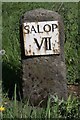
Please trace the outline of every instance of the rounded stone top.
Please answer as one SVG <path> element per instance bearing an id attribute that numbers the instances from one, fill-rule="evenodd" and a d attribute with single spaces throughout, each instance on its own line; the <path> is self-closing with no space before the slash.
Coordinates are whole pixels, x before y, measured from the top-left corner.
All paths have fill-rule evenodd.
<path id="1" fill-rule="evenodd" d="M 63 21 L 61 15 L 60 16 L 57 12 L 45 9 L 41 8 L 37 9 L 31 10 L 30 11 L 26 11 L 22 16 L 20 22 L 20 27 L 22 32 L 23 24 L 23 23 L 34 22 L 38 22 L 53 21 L 58 21 L 59 28 L 59 32 L 60 46 L 60 52 L 61 50 L 60 55 L 63 62 L 64 60 L 64 46 L 63 48 L 65 36 L 64 33 L 64 26 Z M 22 38 L 23 40 L 23 37 Z"/>
<path id="2" fill-rule="evenodd" d="M 34 10 L 28 11 L 25 13 L 24 14 L 23 16 L 22 14 L 21 23 L 22 23 L 26 21 L 32 22 L 39 21 L 51 21 L 49 20 L 53 21 L 51 20 L 56 20 L 60 21 L 61 17 L 58 13 L 54 11 L 48 10 L 41 8 L 37 9 Z"/>

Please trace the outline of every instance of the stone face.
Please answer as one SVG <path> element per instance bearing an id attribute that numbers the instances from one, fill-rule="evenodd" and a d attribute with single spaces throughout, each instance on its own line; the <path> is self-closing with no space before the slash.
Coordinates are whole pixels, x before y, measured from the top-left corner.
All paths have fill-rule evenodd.
<path id="1" fill-rule="evenodd" d="M 67 90 L 66 73 L 65 59 L 64 54 L 64 28 L 62 20 L 60 15 L 57 13 L 53 11 L 42 9 L 37 9 L 35 10 L 29 11 L 24 14 L 21 19 L 20 28 L 21 47 L 22 61 L 22 66 L 23 74 L 22 72 L 23 88 L 23 93 L 24 99 L 29 99 L 31 104 L 34 105 L 38 105 L 46 103 L 47 99 L 49 95 L 53 96 L 53 95 L 57 94 L 60 99 L 62 98 L 66 99 L 67 97 Z M 26 57 L 24 52 L 24 48 L 23 35 L 22 24 L 25 22 L 39 22 L 41 21 L 58 21 L 59 25 L 59 31 L 60 49 L 60 54 L 47 55 L 41 56 L 30 56 Z"/>

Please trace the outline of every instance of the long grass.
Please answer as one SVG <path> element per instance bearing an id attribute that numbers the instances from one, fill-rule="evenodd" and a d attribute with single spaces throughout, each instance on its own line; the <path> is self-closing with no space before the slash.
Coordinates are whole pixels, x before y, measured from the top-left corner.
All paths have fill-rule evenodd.
<path id="1" fill-rule="evenodd" d="M 19 21 L 21 16 L 27 11 L 32 10 L 38 8 L 43 8 L 58 12 L 62 17 L 64 22 L 65 36 L 65 44 L 64 46 L 65 50 L 65 54 L 67 70 L 67 80 L 72 83 L 80 81 L 80 63 L 79 65 L 80 57 L 80 43 L 78 35 L 78 3 L 54 3 L 17 3 L 9 3 L 7 2 L 2 4 L 2 24 L 3 28 L 2 37 L 2 42 L 3 46 L 2 46 L 6 53 L 5 54 L 3 57 L 3 89 L 4 91 L 8 91 L 8 90 L 14 83 L 19 82 L 20 78 L 20 73 L 19 73 L 21 65 L 21 61 L 20 63 L 21 57 L 20 46 L 19 41 L 20 43 L 19 30 Z M 4 117 L 3 118 L 28 118 L 38 118 L 40 119 L 45 118 L 43 119 L 52 118 L 79 118 L 80 116 L 80 104 L 78 99 L 76 98 L 72 98 L 70 95 L 69 98 L 68 97 L 67 101 L 61 100 L 56 96 L 50 96 L 47 102 L 47 106 L 46 108 L 42 108 L 31 106 L 29 105 L 29 101 L 24 101 L 26 102 L 21 101 L 19 102 L 16 97 L 17 97 L 16 93 L 17 93 L 16 87 L 17 87 L 15 83 L 14 96 L 14 100 L 9 100 L 7 96 L 8 95 L 4 95 L 3 100 L 3 104 L 5 108 L 5 111 L 2 113 L 0 114 Z M 51 101 L 53 101 L 52 105 L 51 102 Z"/>
<path id="2" fill-rule="evenodd" d="M 80 104 L 78 99 L 74 97 L 74 98 L 70 95 L 67 100 L 67 101 L 62 100 L 64 99 L 60 100 L 59 100 L 58 96 L 52 96 L 48 98 L 47 105 L 44 109 L 44 107 L 39 108 L 41 107 L 35 106 L 37 107 L 31 106 L 30 107 L 29 100 L 27 101 L 21 102 L 23 101 L 17 101 L 16 96 L 16 85 L 15 83 L 14 96 L 14 100 L 9 100 L 8 98 L 6 105 L 5 102 L 7 98 L 5 98 L 5 101 L 3 98 L 3 102 L 5 109 L 5 111 L 3 113 L 3 118 L 23 118 L 21 119 L 26 118 L 31 118 L 29 119 L 34 118 L 39 118 L 40 120 L 44 118 L 46 120 L 46 119 L 59 118 L 69 118 L 73 119 L 71 118 L 79 119 L 80 117 Z"/>

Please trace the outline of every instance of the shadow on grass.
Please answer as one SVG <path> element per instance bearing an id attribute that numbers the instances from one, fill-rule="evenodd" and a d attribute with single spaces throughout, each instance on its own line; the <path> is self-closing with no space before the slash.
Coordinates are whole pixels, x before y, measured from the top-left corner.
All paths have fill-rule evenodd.
<path id="1" fill-rule="evenodd" d="M 21 73 L 21 69 L 17 68 L 16 67 L 9 63 L 4 63 L 3 61 L 2 68 L 2 87 L 3 93 L 7 93 L 9 98 L 12 99 L 14 99 L 14 88 L 16 83 L 17 87 L 17 91 L 16 89 L 17 93 L 16 92 L 17 95 L 17 100 L 21 100 L 23 97 L 22 86 Z"/>

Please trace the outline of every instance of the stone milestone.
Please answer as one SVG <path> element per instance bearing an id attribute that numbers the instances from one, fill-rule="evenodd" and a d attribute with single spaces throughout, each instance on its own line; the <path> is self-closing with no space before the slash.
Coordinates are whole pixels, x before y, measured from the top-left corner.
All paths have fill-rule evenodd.
<path id="1" fill-rule="evenodd" d="M 66 71 L 65 61 L 64 52 L 64 38 L 65 40 L 64 33 L 64 28 L 62 19 L 60 15 L 56 12 L 39 8 L 41 9 L 37 9 L 29 11 L 28 11 L 21 17 L 20 26 L 21 53 L 22 61 L 22 73 L 23 89 L 23 93 L 24 99 L 29 99 L 31 105 L 40 106 L 38 105 L 46 104 L 49 95 L 50 96 L 58 95 L 59 99 L 63 98 L 64 99 L 68 98 L 67 97 L 67 90 Z"/>

